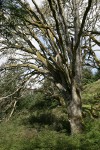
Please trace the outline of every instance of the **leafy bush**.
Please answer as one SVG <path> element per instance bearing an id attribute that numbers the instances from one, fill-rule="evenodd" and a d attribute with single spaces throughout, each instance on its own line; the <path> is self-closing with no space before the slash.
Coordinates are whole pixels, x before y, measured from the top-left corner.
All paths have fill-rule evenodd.
<path id="1" fill-rule="evenodd" d="M 33 138 L 30 142 L 31 143 L 22 149 L 25 150 L 41 150 L 39 149 L 44 150 L 95 150 L 95 149 L 99 150 L 100 146 L 99 140 L 100 142 L 100 136 L 99 127 L 100 123 L 97 121 L 96 121 L 93 123 L 91 122 L 87 125 L 91 127 L 86 129 L 88 129 L 88 132 L 85 132 L 84 134 L 73 136 L 69 136 L 64 133 L 60 133 L 55 131 L 45 130 L 39 132 L 37 137 Z"/>
<path id="2" fill-rule="evenodd" d="M 83 68 L 82 73 L 82 85 L 86 85 L 94 82 L 95 81 L 93 73 L 91 69 L 92 68 L 85 67 L 87 68 Z"/>

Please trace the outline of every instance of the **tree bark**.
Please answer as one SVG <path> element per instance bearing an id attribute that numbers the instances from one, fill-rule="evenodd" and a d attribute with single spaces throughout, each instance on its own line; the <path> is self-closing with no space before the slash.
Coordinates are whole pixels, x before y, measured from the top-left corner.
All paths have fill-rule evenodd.
<path id="1" fill-rule="evenodd" d="M 64 99 L 66 105 L 68 109 L 68 117 L 70 125 L 70 128 L 71 134 L 83 133 L 82 132 L 83 127 L 82 122 L 82 114 L 81 93 L 81 68 L 82 66 L 80 65 L 81 59 L 80 61 L 78 56 L 77 55 L 76 61 L 76 63 L 73 63 L 72 67 L 73 67 L 72 75 L 71 80 L 70 91 L 68 91 L 68 87 L 66 86 L 68 86 L 64 77 L 65 76 L 60 76 L 60 81 L 62 81 L 60 84 L 58 80 L 58 84 L 57 82 L 56 85 L 59 89 L 61 92 Z M 78 55 L 79 55 L 80 55 L 79 50 L 77 54 Z"/>
<path id="2" fill-rule="evenodd" d="M 57 83 L 56 87 L 57 85 L 58 87 L 61 92 L 68 110 L 67 113 L 68 111 L 68 119 L 70 124 L 70 128 L 71 134 L 75 134 L 82 133 L 83 129 L 82 118 L 82 111 L 81 96 L 81 89 L 79 85 L 78 83 L 77 85 L 77 79 L 75 78 L 76 79 L 72 79 L 71 92 L 72 93 L 68 93 L 67 89 L 66 91 L 62 88 L 63 86 L 59 84 L 59 87 Z"/>
<path id="3" fill-rule="evenodd" d="M 75 79 L 72 84 L 72 90 L 71 99 L 68 103 L 68 116 L 70 124 L 71 130 L 71 134 L 75 134 L 82 133 L 83 128 L 82 121 L 82 113 L 81 98 L 80 93 L 81 93 L 80 89 L 78 89 L 76 84 Z"/>

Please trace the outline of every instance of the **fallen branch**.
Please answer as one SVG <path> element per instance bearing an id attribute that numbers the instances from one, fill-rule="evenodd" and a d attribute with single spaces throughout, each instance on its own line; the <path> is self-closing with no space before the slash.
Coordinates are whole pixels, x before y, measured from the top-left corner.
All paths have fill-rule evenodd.
<path id="1" fill-rule="evenodd" d="M 6 121 L 6 122 L 9 121 L 9 120 L 12 116 L 14 112 L 17 102 L 17 100 L 15 100 L 13 107 L 9 116 Z"/>

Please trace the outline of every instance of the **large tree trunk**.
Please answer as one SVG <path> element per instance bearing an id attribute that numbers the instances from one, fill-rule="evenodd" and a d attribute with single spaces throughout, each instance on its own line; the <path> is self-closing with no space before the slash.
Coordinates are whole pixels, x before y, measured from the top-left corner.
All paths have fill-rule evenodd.
<path id="1" fill-rule="evenodd" d="M 71 134 L 75 134 L 83 132 L 82 131 L 82 111 L 81 96 L 81 76 L 82 72 L 81 59 L 80 49 L 79 48 L 76 54 L 76 56 L 75 63 L 73 60 L 72 71 L 71 87 L 71 98 L 68 103 L 68 115 L 70 123 L 71 129 Z"/>
<path id="2" fill-rule="evenodd" d="M 70 125 L 71 134 L 83 133 L 82 132 L 83 128 L 82 121 L 82 111 L 81 96 L 81 89 L 77 87 L 79 86 L 77 85 L 75 80 L 73 80 L 72 84 L 71 93 L 69 93 L 62 88 L 63 86 L 59 84 L 59 88 L 65 101 L 66 106 L 67 104 L 68 112 L 67 110 L 68 114 L 68 117 Z"/>
<path id="3" fill-rule="evenodd" d="M 81 67 L 80 63 L 81 61 L 79 57 L 78 58 L 79 54 L 78 52 L 77 54 L 76 63 L 73 63 L 73 64 L 72 68 L 73 66 L 72 76 L 71 80 L 70 89 L 68 89 L 68 86 L 65 79 L 63 75 L 62 74 L 60 80 L 62 81 L 62 85 L 61 83 L 56 83 L 56 85 L 59 89 L 60 90 L 65 101 L 65 103 L 68 109 L 68 117 L 70 124 L 71 134 L 75 134 L 83 132 L 82 131 L 82 114 L 81 93 Z"/>
<path id="4" fill-rule="evenodd" d="M 72 50 L 73 54 L 72 59 L 72 68 L 71 85 L 71 98 L 68 103 L 68 115 L 71 128 L 71 134 L 77 134 L 82 132 L 82 114 L 81 97 L 81 84 L 82 68 L 82 57 L 80 45 L 76 46 L 78 42 L 79 40 L 80 42 L 79 31 L 80 24 L 79 15 L 78 4 L 78 0 L 73 0 L 73 4 L 74 6 L 73 11 L 75 31 L 74 39 L 75 41 L 75 47 L 73 43 L 72 44 Z"/>
<path id="5" fill-rule="evenodd" d="M 80 91 L 81 93 L 80 89 L 78 89 L 76 84 L 75 81 L 72 83 L 72 90 L 71 99 L 68 104 L 68 116 L 70 124 L 71 130 L 71 134 L 74 134 L 81 133 L 83 128 L 82 123 L 82 109 L 81 102 L 81 98 Z"/>

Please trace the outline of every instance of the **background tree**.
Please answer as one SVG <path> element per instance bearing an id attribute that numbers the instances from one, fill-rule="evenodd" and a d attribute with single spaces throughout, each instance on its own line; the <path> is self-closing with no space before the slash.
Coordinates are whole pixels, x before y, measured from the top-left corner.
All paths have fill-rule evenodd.
<path id="1" fill-rule="evenodd" d="M 99 26 L 98 22 L 100 18 L 99 13 L 99 1 L 95 2 L 91 0 L 85 1 L 86 0 L 81 1 L 77 0 L 66 1 L 58 0 L 47 0 L 45 5 L 48 6 L 48 19 L 46 16 L 46 12 L 44 15 L 45 9 L 39 8 L 35 1 L 32 0 L 33 6 L 32 8 L 27 1 L 15 0 L 13 1 L 9 0 L 6 4 L 6 9 L 4 9 L 3 14 L 4 19 L 2 22 L 2 28 L 0 29 L 2 34 L 2 38 L 0 41 L 3 44 L 0 52 L 14 54 L 15 59 L 18 58 L 16 63 L 6 64 L 0 68 L 4 68 L 23 67 L 30 71 L 30 75 L 35 75 L 36 73 L 37 77 L 42 76 L 41 78 L 47 78 L 51 79 L 61 92 L 66 104 L 68 111 L 68 115 L 72 134 L 79 133 L 82 131 L 82 120 L 81 97 L 81 85 L 82 69 L 82 65 L 86 63 L 95 67 L 100 67 L 100 62 L 97 58 L 93 50 L 95 45 L 100 46 L 100 42 L 99 42 L 97 37 L 100 33 L 97 30 Z"/>
<path id="2" fill-rule="evenodd" d="M 95 74 L 94 77 L 94 78 L 96 81 L 100 79 L 100 69 L 98 69 Z"/>
<path id="3" fill-rule="evenodd" d="M 91 83 L 95 81 L 93 72 L 92 71 L 90 67 L 85 67 L 87 68 L 83 68 L 82 77 L 82 84 L 83 86 L 87 84 Z"/>
<path id="4" fill-rule="evenodd" d="M 2 71 L 0 77 L 0 118 L 1 118 L 0 120 L 4 119 L 9 120 L 9 119 L 12 115 L 15 109 L 15 107 L 20 98 L 22 94 L 21 93 L 22 89 L 24 89 L 24 86 L 25 80 L 22 74 L 23 74 L 22 71 L 23 70 L 19 70 L 14 68 L 15 69 L 10 70 Z M 21 78 L 23 78 L 23 81 L 21 81 Z"/>

